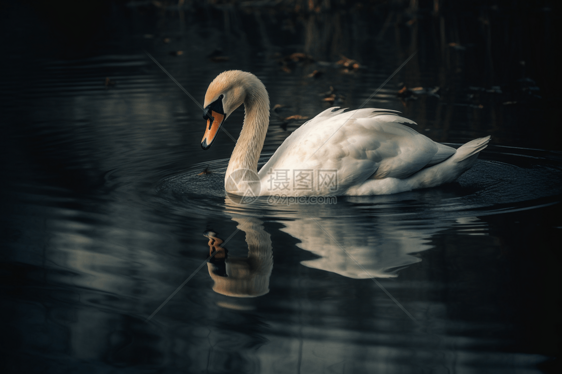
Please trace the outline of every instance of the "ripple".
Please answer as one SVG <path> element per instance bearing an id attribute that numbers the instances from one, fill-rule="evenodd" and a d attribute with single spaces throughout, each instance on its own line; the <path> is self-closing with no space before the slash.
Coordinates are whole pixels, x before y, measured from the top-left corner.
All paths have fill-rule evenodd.
<path id="1" fill-rule="evenodd" d="M 223 159 L 197 164 L 185 172 L 162 179 L 157 186 L 158 193 L 176 205 L 209 214 L 226 212 L 280 219 L 291 219 L 309 214 L 322 218 L 352 216 L 370 214 L 406 218 L 426 218 L 430 216 L 442 216 L 457 217 L 496 214 L 536 208 L 557 203 L 562 192 L 562 162 L 559 154 L 539 150 L 517 149 L 502 147 L 494 147 L 488 153 L 454 183 L 436 188 L 420 190 L 391 195 L 351 197 L 338 197 L 337 204 L 329 205 L 288 205 L 268 203 L 267 198 L 261 198 L 252 204 L 244 205 L 237 205 L 229 201 L 224 192 L 224 175 L 229 159 Z M 271 155 L 267 154 L 260 157 L 260 165 L 264 164 Z M 199 175 L 207 166 L 212 173 Z"/>

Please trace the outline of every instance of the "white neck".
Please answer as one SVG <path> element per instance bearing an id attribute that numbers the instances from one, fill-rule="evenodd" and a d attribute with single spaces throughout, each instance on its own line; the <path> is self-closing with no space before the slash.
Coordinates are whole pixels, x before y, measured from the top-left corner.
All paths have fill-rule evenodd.
<path id="1" fill-rule="evenodd" d="M 248 169 L 257 173 L 257 168 L 258 162 L 265 139 L 269 123 L 269 100 L 267 92 L 262 83 L 256 77 L 255 79 L 260 84 L 252 84 L 247 87 L 247 95 L 244 101 L 245 111 L 244 123 L 241 132 L 234 149 L 225 175 L 225 181 L 232 172 L 239 169 Z"/>

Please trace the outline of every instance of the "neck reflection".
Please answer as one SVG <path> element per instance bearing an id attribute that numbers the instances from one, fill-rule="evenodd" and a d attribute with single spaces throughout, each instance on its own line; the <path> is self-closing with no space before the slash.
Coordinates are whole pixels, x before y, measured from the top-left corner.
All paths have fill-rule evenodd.
<path id="1" fill-rule="evenodd" d="M 209 233 L 209 243 L 210 254 L 215 253 L 207 265 L 209 273 L 214 282 L 213 291 L 226 296 L 244 298 L 258 297 L 269 293 L 269 280 L 273 265 L 272 245 L 270 235 L 263 229 L 263 223 L 259 218 L 251 217 L 231 217 L 238 224 L 237 228 L 246 234 L 245 238 L 248 245 L 248 257 L 237 257 L 229 256 L 227 250 L 220 245 L 224 242 L 213 233 Z"/>

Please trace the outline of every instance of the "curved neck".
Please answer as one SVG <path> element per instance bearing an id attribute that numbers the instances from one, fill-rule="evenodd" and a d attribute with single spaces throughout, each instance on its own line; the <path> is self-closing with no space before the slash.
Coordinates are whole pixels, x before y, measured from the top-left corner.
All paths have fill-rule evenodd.
<path id="1" fill-rule="evenodd" d="M 238 223 L 237 228 L 246 234 L 246 241 L 248 245 L 248 258 L 253 259 L 261 264 L 263 262 L 267 263 L 267 267 L 271 268 L 272 264 L 272 243 L 270 235 L 265 230 L 261 219 L 253 217 L 237 217 L 233 216 L 232 220 Z M 259 268 L 264 267 L 260 265 Z"/>
<path id="2" fill-rule="evenodd" d="M 225 175 L 225 181 L 231 173 L 238 169 L 248 169 L 257 173 L 257 168 L 258 162 L 265 139 L 269 123 L 269 97 L 261 81 L 259 85 L 254 85 L 244 101 L 245 111 L 244 123 L 241 132 L 234 149 Z"/>

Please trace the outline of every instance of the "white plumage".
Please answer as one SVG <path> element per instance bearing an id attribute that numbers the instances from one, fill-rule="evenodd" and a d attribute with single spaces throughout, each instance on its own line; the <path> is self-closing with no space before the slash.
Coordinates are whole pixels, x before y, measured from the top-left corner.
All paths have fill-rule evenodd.
<path id="1" fill-rule="evenodd" d="M 489 136 L 471 141 L 457 149 L 437 143 L 409 127 L 416 123 L 400 116 L 394 111 L 382 109 L 362 109 L 351 111 L 331 107 L 304 124 L 290 135 L 258 173 L 261 185 L 260 195 L 282 194 L 287 196 L 338 195 L 369 195 L 388 194 L 435 186 L 455 180 L 474 163 L 479 152 L 486 147 L 489 141 Z M 250 73 L 230 71 L 220 74 L 210 86 L 207 92 L 205 105 L 213 103 L 220 95 L 236 102 L 245 102 L 246 116 L 241 134 L 231 158 L 225 179 L 237 169 L 248 169 L 257 172 L 257 160 L 261 151 L 269 121 L 269 100 L 265 88 L 259 79 Z M 336 174 L 337 184 L 321 185 L 321 173 L 332 173 Z M 236 108 L 224 108 L 227 116 Z M 283 184 L 278 183 L 279 175 L 283 178 Z M 246 97 L 230 97 L 235 93 Z M 230 83 L 223 88 L 225 81 Z"/>

